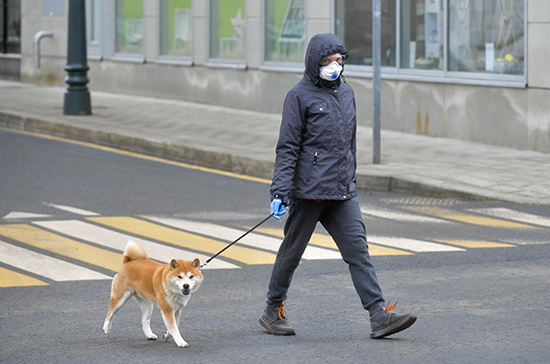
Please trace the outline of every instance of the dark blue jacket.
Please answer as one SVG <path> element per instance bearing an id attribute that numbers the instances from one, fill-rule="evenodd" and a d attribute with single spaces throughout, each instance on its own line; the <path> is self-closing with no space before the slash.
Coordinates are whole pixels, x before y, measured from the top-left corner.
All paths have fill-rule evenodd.
<path id="1" fill-rule="evenodd" d="M 285 99 L 278 143 L 276 149 L 276 157 L 274 175 L 271 186 L 271 198 L 281 198 L 286 205 L 290 198 L 299 199 L 345 200 L 357 196 L 355 181 L 356 161 L 356 117 L 355 98 L 352 88 L 339 78 L 334 81 L 325 81 L 319 77 L 320 62 L 323 57 L 336 53 L 347 56 L 347 51 L 344 45 L 333 33 L 316 34 L 310 41 L 306 52 L 304 77 L 288 93 Z"/>

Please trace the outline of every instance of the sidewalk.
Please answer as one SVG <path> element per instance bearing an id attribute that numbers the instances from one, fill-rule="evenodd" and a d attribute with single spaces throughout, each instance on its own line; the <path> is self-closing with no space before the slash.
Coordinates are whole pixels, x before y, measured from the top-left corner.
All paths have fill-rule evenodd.
<path id="1" fill-rule="evenodd" d="M 123 148 L 143 153 L 152 154 L 250 175 L 271 178 L 280 119 L 279 115 L 245 111 L 181 101 L 92 92 L 92 116 L 63 116 L 63 95 L 66 89 L 58 87 L 43 87 L 30 84 L 0 80 L 0 126 L 49 133 Z M 358 146 L 358 187 L 364 189 L 422 193 L 444 196 L 464 196 L 524 203 L 550 205 L 550 154 L 512 149 L 447 139 L 428 137 L 383 130 L 381 134 L 381 164 L 372 165 L 372 128 L 360 126 L 357 133 Z"/>

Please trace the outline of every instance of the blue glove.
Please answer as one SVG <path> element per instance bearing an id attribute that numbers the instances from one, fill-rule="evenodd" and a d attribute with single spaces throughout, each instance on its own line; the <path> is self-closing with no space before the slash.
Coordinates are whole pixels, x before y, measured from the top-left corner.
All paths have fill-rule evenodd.
<path id="1" fill-rule="evenodd" d="M 281 199 L 273 199 L 270 206 L 271 212 L 272 213 L 274 218 L 278 220 L 281 220 L 280 216 L 284 215 L 286 212 L 284 205 Z"/>

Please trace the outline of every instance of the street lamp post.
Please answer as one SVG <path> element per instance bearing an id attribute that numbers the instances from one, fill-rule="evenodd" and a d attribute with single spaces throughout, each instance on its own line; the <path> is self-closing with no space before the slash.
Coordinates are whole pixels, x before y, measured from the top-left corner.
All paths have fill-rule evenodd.
<path id="1" fill-rule="evenodd" d="M 86 85 L 89 81 L 87 77 L 87 72 L 89 68 L 87 64 L 85 9 L 85 0 L 69 0 L 68 27 L 68 39 L 67 62 L 65 69 L 68 74 L 64 81 L 68 84 L 64 97 L 64 108 L 63 113 L 66 115 L 91 115 L 91 102 L 89 90 Z"/>

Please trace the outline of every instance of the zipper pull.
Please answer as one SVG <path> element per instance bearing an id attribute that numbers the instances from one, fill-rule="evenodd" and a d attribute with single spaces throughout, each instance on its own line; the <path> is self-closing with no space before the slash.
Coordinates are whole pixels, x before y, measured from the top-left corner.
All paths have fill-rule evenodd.
<path id="1" fill-rule="evenodd" d="M 316 165 L 317 161 L 318 152 L 315 152 L 314 156 L 313 165 Z"/>

